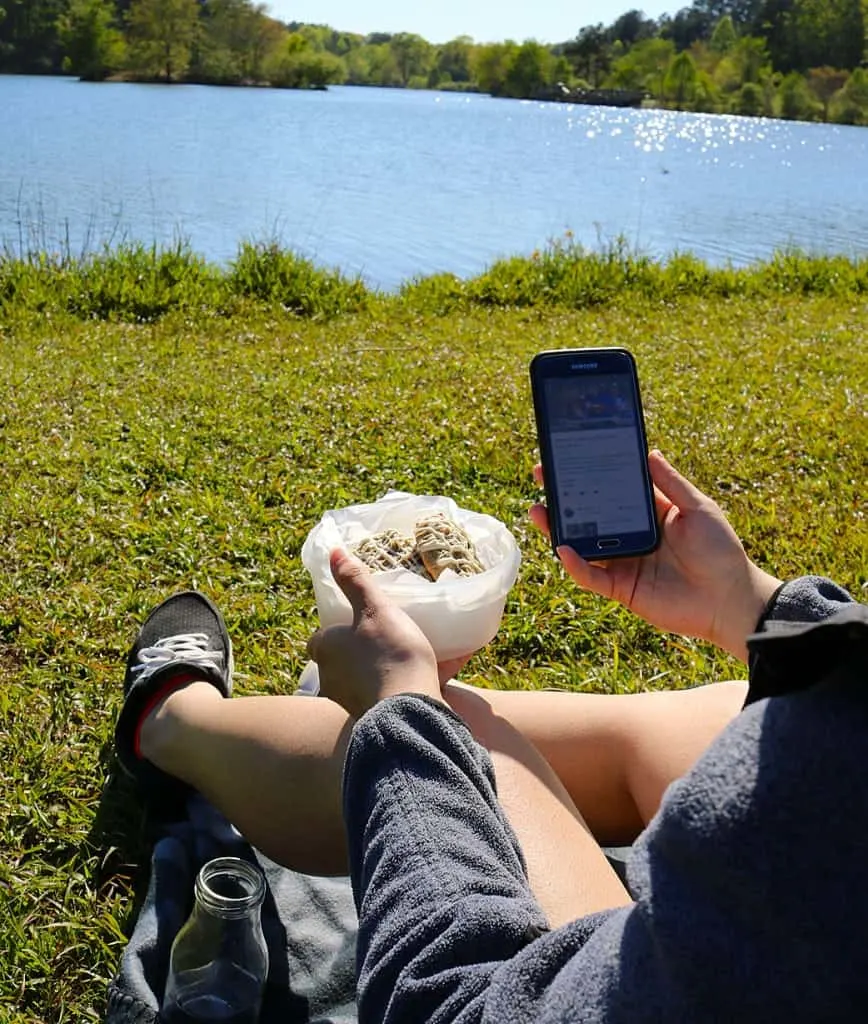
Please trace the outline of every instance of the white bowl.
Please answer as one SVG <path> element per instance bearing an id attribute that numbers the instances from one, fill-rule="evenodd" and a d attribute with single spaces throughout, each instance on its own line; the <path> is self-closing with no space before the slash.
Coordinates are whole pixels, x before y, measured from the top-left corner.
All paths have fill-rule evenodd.
<path id="1" fill-rule="evenodd" d="M 307 537 L 301 553 L 302 560 L 312 577 L 320 622 L 323 627 L 352 623 L 351 607 L 331 575 L 328 558 L 335 547 L 349 548 L 367 536 L 390 528 L 412 534 L 415 521 L 440 510 L 467 532 L 486 571 L 462 578 L 448 571 L 433 583 L 403 569 L 376 575 L 381 589 L 415 621 L 432 645 L 439 661 L 470 654 L 489 643 L 498 631 L 508 593 L 517 577 L 521 556 L 512 534 L 497 518 L 459 508 L 451 499 L 433 496 L 417 496 L 392 490 L 377 502 L 328 511 Z"/>

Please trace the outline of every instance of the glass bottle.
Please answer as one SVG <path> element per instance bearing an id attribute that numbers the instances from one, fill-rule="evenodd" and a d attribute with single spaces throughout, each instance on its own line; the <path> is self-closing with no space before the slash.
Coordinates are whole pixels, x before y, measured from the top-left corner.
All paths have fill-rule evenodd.
<path id="1" fill-rule="evenodd" d="M 261 908 L 266 889 L 264 876 L 256 866 L 237 858 L 225 857 L 210 861 L 201 868 L 195 883 L 195 903 L 191 915 L 179 932 L 173 944 L 161 1018 L 166 1024 L 199 1024 L 206 1021 L 227 1024 L 257 1024 L 268 968 L 268 954 L 261 926 Z"/>

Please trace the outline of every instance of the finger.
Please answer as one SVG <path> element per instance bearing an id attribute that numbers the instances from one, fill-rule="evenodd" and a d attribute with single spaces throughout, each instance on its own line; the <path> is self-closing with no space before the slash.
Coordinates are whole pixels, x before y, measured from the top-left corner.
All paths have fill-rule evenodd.
<path id="1" fill-rule="evenodd" d="M 307 642 L 307 654 L 310 659 L 318 664 L 325 655 L 327 647 L 330 642 L 327 635 L 336 628 L 344 628 L 342 627 L 330 627 L 328 628 L 320 628 L 314 632 Z"/>
<path id="2" fill-rule="evenodd" d="M 441 687 L 456 676 L 472 657 L 472 653 L 466 655 L 446 660 L 438 663 L 437 667 L 438 671 L 438 677 Z"/>
<path id="3" fill-rule="evenodd" d="M 653 487 L 656 512 L 658 521 L 662 522 L 671 508 L 673 507 L 673 502 L 663 494 L 661 490 L 656 485 Z"/>
<path id="4" fill-rule="evenodd" d="M 306 646 L 308 658 L 319 664 L 322 659 L 327 656 L 329 648 L 335 649 L 335 644 L 340 642 L 337 635 L 351 633 L 350 626 L 333 626 L 329 627 L 322 627 L 315 631 L 308 641 Z"/>
<path id="5" fill-rule="evenodd" d="M 534 480 L 539 487 L 544 487 L 544 481 L 542 465 L 538 463 L 533 467 L 533 476 Z"/>
<path id="6" fill-rule="evenodd" d="M 536 504 L 529 509 L 529 517 L 531 521 L 546 537 L 550 537 L 550 530 L 547 510 L 546 507 L 540 504 Z"/>
<path id="7" fill-rule="evenodd" d="M 654 483 L 664 496 L 677 506 L 683 512 L 698 509 L 706 499 L 705 495 L 669 464 L 660 451 L 654 450 L 648 455 L 649 469 Z"/>
<path id="8" fill-rule="evenodd" d="M 355 625 L 363 616 L 372 616 L 382 603 L 383 598 L 367 567 L 359 560 L 342 549 L 338 548 L 332 551 L 330 557 L 330 566 L 333 577 L 353 609 Z"/>
<path id="9" fill-rule="evenodd" d="M 607 598 L 611 598 L 613 594 L 614 582 L 606 563 L 591 563 L 584 560 L 571 548 L 567 546 L 560 546 L 557 550 L 558 557 L 571 578 L 579 585 L 598 594 Z"/>

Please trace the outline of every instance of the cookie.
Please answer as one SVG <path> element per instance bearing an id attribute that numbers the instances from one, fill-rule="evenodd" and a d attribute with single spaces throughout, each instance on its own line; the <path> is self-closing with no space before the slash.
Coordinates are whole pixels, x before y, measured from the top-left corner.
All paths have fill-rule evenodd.
<path id="1" fill-rule="evenodd" d="M 365 538 L 352 548 L 352 553 L 374 572 L 385 572 L 402 568 L 429 580 L 433 579 L 427 571 L 418 551 L 413 537 L 405 536 L 394 530 L 388 530 Z"/>
<path id="2" fill-rule="evenodd" d="M 440 511 L 416 522 L 415 530 L 415 546 L 428 573 L 436 581 L 443 572 L 450 568 L 458 576 L 468 576 L 484 572 L 485 568 L 481 563 L 470 538 L 464 530 Z"/>

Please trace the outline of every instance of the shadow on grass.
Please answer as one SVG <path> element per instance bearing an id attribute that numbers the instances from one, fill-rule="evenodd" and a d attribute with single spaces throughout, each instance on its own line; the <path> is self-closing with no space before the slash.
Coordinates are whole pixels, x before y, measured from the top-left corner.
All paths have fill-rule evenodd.
<path id="1" fill-rule="evenodd" d="M 93 885 L 103 898 L 122 897 L 132 901 L 129 912 L 125 917 L 127 936 L 131 933 L 147 889 L 150 860 L 154 845 L 165 831 L 167 819 L 155 816 L 144 803 L 135 782 L 122 773 L 115 759 L 113 742 L 106 742 L 100 750 L 99 762 L 108 780 L 101 794 L 87 842 L 97 859 Z M 172 817 L 177 818 L 184 810 L 177 806 Z"/>

